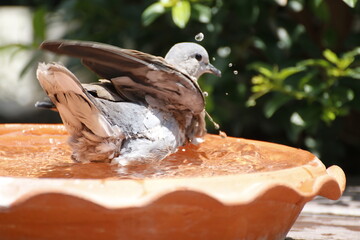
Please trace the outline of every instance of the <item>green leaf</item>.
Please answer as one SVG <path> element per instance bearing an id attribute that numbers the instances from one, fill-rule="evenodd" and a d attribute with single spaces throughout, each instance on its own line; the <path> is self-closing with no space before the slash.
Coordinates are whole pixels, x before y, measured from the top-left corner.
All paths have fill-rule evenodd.
<path id="1" fill-rule="evenodd" d="M 270 91 L 265 91 L 261 92 L 257 92 L 251 95 L 248 99 L 245 105 L 248 107 L 254 107 L 256 104 L 256 100 L 261 97 L 268 93 Z"/>
<path id="2" fill-rule="evenodd" d="M 325 0 L 318 2 L 320 1 L 313 1 L 313 0 L 306 3 L 311 6 L 310 7 L 312 11 L 312 12 L 321 22 L 328 23 L 331 17 L 331 15 L 329 7 Z"/>
<path id="3" fill-rule="evenodd" d="M 153 22 L 161 15 L 165 12 L 165 7 L 160 2 L 156 2 L 147 7 L 142 14 L 142 22 L 144 26 L 148 26 Z"/>
<path id="4" fill-rule="evenodd" d="M 165 7 L 172 7 L 180 0 L 160 0 L 160 1 L 159 3 Z"/>
<path id="5" fill-rule="evenodd" d="M 281 80 L 284 80 L 290 76 L 295 74 L 299 72 L 304 70 L 305 68 L 301 66 L 298 66 L 294 67 L 290 67 L 283 69 L 277 74 L 276 75 L 277 78 Z"/>
<path id="6" fill-rule="evenodd" d="M 292 99 L 290 96 L 288 96 L 281 94 L 276 94 L 273 98 L 267 101 L 264 107 L 264 114 L 266 117 L 267 118 L 271 118 L 275 112 L 285 104 Z"/>
<path id="7" fill-rule="evenodd" d="M 344 54 L 343 55 L 344 58 L 354 57 L 358 55 L 360 55 L 360 47 L 358 47 L 354 49 L 348 52 L 347 52 Z"/>
<path id="8" fill-rule="evenodd" d="M 265 51 L 267 47 L 264 41 L 263 41 L 259 38 L 254 38 L 253 43 L 254 47 L 262 50 Z"/>
<path id="9" fill-rule="evenodd" d="M 357 2 L 357 0 L 343 0 L 346 4 L 352 8 L 354 8 Z"/>
<path id="10" fill-rule="evenodd" d="M 286 0 L 274 0 L 275 2 L 281 6 L 286 6 L 286 5 L 288 1 Z"/>
<path id="11" fill-rule="evenodd" d="M 354 91 L 351 89 L 347 89 L 346 92 L 346 97 L 348 101 L 352 101 L 354 99 L 355 95 Z"/>
<path id="12" fill-rule="evenodd" d="M 248 69 L 250 70 L 254 70 L 260 73 L 265 76 L 270 78 L 274 74 L 273 72 L 274 70 L 270 65 L 258 62 L 256 62 L 247 66 Z"/>
<path id="13" fill-rule="evenodd" d="M 315 77 L 316 73 L 315 71 L 307 71 L 307 73 L 302 77 L 300 79 L 298 84 L 298 88 L 300 89 L 304 89 L 305 85 L 306 85 Z"/>
<path id="14" fill-rule="evenodd" d="M 344 103 L 352 101 L 354 99 L 355 95 L 354 91 L 350 88 L 340 86 L 336 86 L 338 87 L 334 88 L 331 96 L 333 102 L 339 106 L 336 107 L 341 107 Z"/>
<path id="15" fill-rule="evenodd" d="M 298 112 L 294 112 L 291 116 L 290 118 L 290 122 L 295 125 L 298 126 L 303 127 L 307 124 L 306 123 L 299 113 Z"/>
<path id="16" fill-rule="evenodd" d="M 340 59 L 337 65 L 338 67 L 339 68 L 343 70 L 344 70 L 350 66 L 354 61 L 354 57 L 344 57 Z"/>
<path id="17" fill-rule="evenodd" d="M 175 24 L 180 28 L 184 28 L 188 22 L 190 18 L 191 10 L 190 2 L 188 1 L 178 1 L 176 5 L 172 7 L 172 18 Z"/>
<path id="18" fill-rule="evenodd" d="M 302 67 L 311 66 L 319 66 L 325 68 L 331 67 L 332 65 L 327 61 L 323 59 L 307 59 L 309 60 L 305 60 L 298 63 L 297 66 L 304 66 Z"/>
<path id="19" fill-rule="evenodd" d="M 197 18 L 199 22 L 205 23 L 209 23 L 211 19 L 211 8 L 202 4 L 194 4 L 193 7 L 194 10 Z"/>
<path id="20" fill-rule="evenodd" d="M 259 67 L 257 70 L 258 72 L 267 77 L 272 77 L 273 73 L 272 71 L 268 69 L 263 67 Z"/>
<path id="21" fill-rule="evenodd" d="M 269 80 L 265 77 L 262 75 L 255 75 L 257 76 L 253 76 L 251 80 L 251 81 L 254 85 L 258 85 L 263 84 L 267 82 L 269 82 Z"/>
<path id="22" fill-rule="evenodd" d="M 330 123 L 336 119 L 336 113 L 332 110 L 334 109 L 330 109 L 326 108 L 327 109 L 324 109 L 321 117 L 325 122 L 329 124 Z"/>
<path id="23" fill-rule="evenodd" d="M 360 81 L 360 67 L 359 67 L 352 69 L 348 69 L 347 73 L 346 71 L 346 76 L 347 76 L 351 77 L 355 79 L 359 79 Z"/>
<path id="24" fill-rule="evenodd" d="M 46 36 L 46 20 L 45 22 L 46 9 L 44 8 L 39 8 L 34 12 L 33 19 L 33 27 L 34 31 L 33 36 L 34 40 L 34 44 L 38 45 L 40 43 L 45 40 Z"/>
<path id="25" fill-rule="evenodd" d="M 322 120 L 318 117 L 320 116 L 322 112 L 322 108 L 321 106 L 316 104 L 312 104 L 311 107 L 307 106 L 302 108 L 300 108 L 296 111 L 304 122 L 304 124 L 303 126 L 309 129 L 312 127 L 310 126 L 315 126 Z M 296 121 L 296 117 L 294 120 Z"/>
<path id="26" fill-rule="evenodd" d="M 330 62 L 336 65 L 338 64 L 339 60 L 339 59 L 336 54 L 329 49 L 327 49 L 323 52 L 323 56 Z"/>
<path id="27" fill-rule="evenodd" d="M 323 0 L 314 0 L 314 3 L 315 7 L 319 7 L 320 5 L 321 3 L 322 5 Z"/>

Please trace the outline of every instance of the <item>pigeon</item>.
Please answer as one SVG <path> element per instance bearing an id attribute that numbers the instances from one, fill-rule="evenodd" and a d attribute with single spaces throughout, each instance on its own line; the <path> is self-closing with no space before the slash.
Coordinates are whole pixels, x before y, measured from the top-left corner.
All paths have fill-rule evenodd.
<path id="1" fill-rule="evenodd" d="M 40 84 L 49 98 L 47 102 L 38 102 L 36 106 L 57 110 L 70 136 L 68 142 L 72 149 L 72 159 L 77 162 L 108 162 L 120 165 L 138 164 L 161 160 L 170 154 L 176 152 L 178 147 L 190 143 L 196 144 L 201 143 L 206 132 L 205 115 L 205 103 L 204 94 L 196 81 L 203 73 L 210 73 L 220 77 L 222 73 L 210 63 L 207 51 L 200 44 L 187 42 L 175 44 L 163 58 L 138 51 L 95 42 L 68 40 L 44 41 L 39 48 L 59 54 L 63 54 L 81 59 L 82 63 L 100 77 L 100 81 L 90 84 L 82 84 L 73 73 L 60 63 L 39 63 L 36 74 Z"/>

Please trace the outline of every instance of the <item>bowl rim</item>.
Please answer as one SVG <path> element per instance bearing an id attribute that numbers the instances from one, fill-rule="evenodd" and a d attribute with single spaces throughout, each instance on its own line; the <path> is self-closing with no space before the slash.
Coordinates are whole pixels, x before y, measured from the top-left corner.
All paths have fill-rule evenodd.
<path id="1" fill-rule="evenodd" d="M 143 179 L 145 180 L 123 179 L 114 180 L 112 179 L 84 179 L 38 178 L 0 177 L 0 207 L 9 207 L 17 204 L 35 196 L 50 193 L 56 193 L 79 197 L 108 208 L 113 208 L 143 206 L 148 204 L 159 198 L 171 193 L 179 191 L 185 191 L 198 192 L 209 196 L 226 205 L 243 204 L 247 204 L 276 189 L 277 191 L 290 192 L 309 201 L 317 195 L 320 195 L 335 200 L 341 196 L 345 188 L 346 182 L 344 172 L 337 166 L 332 166 L 321 174 L 314 177 L 308 169 L 302 169 L 300 178 L 306 177 L 306 180 L 302 180 L 296 184 L 291 184 L 287 181 L 277 179 L 267 180 L 261 177 L 262 173 L 241 174 L 237 175 L 215 176 L 204 178 Z M 294 175 L 294 171 L 287 169 L 271 172 L 285 176 L 289 174 Z M 310 189 L 304 188 L 304 185 L 310 186 Z M 260 176 L 257 180 L 254 179 Z"/>
<path id="2" fill-rule="evenodd" d="M 316 156 L 312 155 L 312 160 L 303 165 L 289 168 L 271 171 L 234 174 L 204 177 L 176 177 L 133 179 L 82 179 L 60 178 L 40 178 L 22 177 L 0 176 L 0 208 L 16 205 L 40 194 L 57 193 L 75 196 L 91 201 L 108 208 L 143 206 L 165 195 L 178 191 L 195 191 L 209 196 L 226 205 L 241 204 L 246 204 L 274 190 L 279 191 L 291 192 L 308 200 L 318 195 L 337 200 L 342 194 L 345 188 L 346 180 L 343 170 L 337 166 L 332 166 L 327 169 Z M 0 124 L 0 127 L 14 127 L 25 126 L 29 128 L 41 126 L 55 128 L 63 128 L 63 124 Z M 296 149 L 289 146 L 255 140 L 250 141 L 283 148 Z"/>

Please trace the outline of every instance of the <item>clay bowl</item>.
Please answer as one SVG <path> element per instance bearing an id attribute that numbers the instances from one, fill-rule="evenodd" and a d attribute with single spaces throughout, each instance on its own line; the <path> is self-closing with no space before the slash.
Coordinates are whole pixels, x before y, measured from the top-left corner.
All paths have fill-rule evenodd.
<path id="1" fill-rule="evenodd" d="M 205 143 L 198 146 L 190 145 L 180 149 L 177 153 L 154 166 L 139 166 L 119 171 L 115 166 L 100 163 L 82 164 L 73 163 L 70 159 L 71 152 L 66 143 L 67 134 L 62 125 L 26 125 L 6 124 L 0 126 L 0 239 L 159 239 L 208 239 L 284 239 L 306 202 L 318 195 L 337 200 L 345 189 L 345 177 L 343 172 L 338 166 L 331 166 L 327 170 L 318 158 L 308 152 L 281 145 L 251 140 L 207 135 Z"/>

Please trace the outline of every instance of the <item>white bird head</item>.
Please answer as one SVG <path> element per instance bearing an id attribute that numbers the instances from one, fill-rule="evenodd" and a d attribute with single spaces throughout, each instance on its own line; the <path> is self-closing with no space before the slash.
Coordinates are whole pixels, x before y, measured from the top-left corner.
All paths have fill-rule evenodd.
<path id="1" fill-rule="evenodd" d="M 179 69 L 191 76 L 197 79 L 204 73 L 211 73 L 217 76 L 221 77 L 221 71 L 216 68 L 211 64 L 209 62 L 209 57 L 207 51 L 201 45 L 194 43 L 188 42 L 179 43 L 174 45 L 165 56 L 165 60 Z"/>

